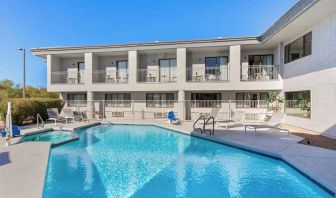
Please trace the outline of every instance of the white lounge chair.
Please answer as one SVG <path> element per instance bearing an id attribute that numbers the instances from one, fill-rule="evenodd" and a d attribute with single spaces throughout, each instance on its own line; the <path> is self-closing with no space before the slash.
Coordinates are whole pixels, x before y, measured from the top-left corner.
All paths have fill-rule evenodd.
<path id="1" fill-rule="evenodd" d="M 75 117 L 73 111 L 70 109 L 63 109 L 62 111 L 64 115 L 65 121 L 66 119 L 66 125 L 68 123 L 68 119 L 72 120 L 73 123 L 75 121 Z"/>
<path id="2" fill-rule="evenodd" d="M 279 125 L 284 122 L 283 121 L 285 114 L 281 113 L 273 113 L 271 118 L 267 123 L 263 125 L 251 124 L 245 125 L 245 132 L 247 132 L 247 129 L 253 129 L 256 135 L 257 130 L 260 129 L 275 129 L 281 131 L 285 131 L 289 136 L 289 130 L 287 129 L 280 128 Z"/>
<path id="3" fill-rule="evenodd" d="M 228 129 L 228 126 L 237 125 L 237 124 L 241 124 L 243 119 L 245 115 L 245 112 L 241 111 L 236 111 L 238 112 L 235 112 L 232 118 L 233 119 L 224 119 L 220 120 L 220 119 L 215 121 L 217 128 L 224 127 L 226 129 Z"/>
<path id="4" fill-rule="evenodd" d="M 48 117 L 50 117 L 46 120 L 54 121 L 56 126 L 57 122 L 60 122 L 65 120 L 65 117 L 59 115 L 58 110 L 57 108 L 49 108 L 47 109 Z"/>

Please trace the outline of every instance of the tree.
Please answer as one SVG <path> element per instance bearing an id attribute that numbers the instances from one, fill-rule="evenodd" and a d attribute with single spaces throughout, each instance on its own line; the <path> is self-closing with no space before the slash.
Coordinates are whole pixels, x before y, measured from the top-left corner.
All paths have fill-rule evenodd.
<path id="1" fill-rule="evenodd" d="M 267 96 L 265 100 L 264 100 L 267 106 L 267 111 L 279 112 L 281 108 L 279 104 L 284 102 L 283 98 L 279 97 L 276 91 L 269 91 L 268 93 L 267 91 Z"/>
<path id="2" fill-rule="evenodd" d="M 22 89 L 17 85 L 15 85 L 13 81 L 5 79 L 0 81 L 0 102 L 2 99 L 11 98 L 21 98 L 22 96 Z M 36 88 L 31 86 L 27 86 L 26 89 L 26 97 L 29 98 L 53 98 L 57 99 L 59 98 L 59 94 L 57 93 L 49 93 L 46 88 Z"/>

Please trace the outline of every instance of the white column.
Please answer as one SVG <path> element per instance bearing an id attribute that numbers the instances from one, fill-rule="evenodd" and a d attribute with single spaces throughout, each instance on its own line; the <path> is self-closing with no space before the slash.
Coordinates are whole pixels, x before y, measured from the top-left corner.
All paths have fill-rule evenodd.
<path id="1" fill-rule="evenodd" d="M 181 85 L 185 83 L 186 81 L 186 66 L 187 56 L 187 52 L 186 48 L 177 48 L 176 54 L 177 60 L 177 82 Z"/>
<path id="2" fill-rule="evenodd" d="M 129 79 L 128 79 L 130 86 L 132 86 L 136 85 L 137 81 L 137 77 L 138 61 L 138 51 L 129 51 L 128 54 L 128 67 Z"/>
<path id="3" fill-rule="evenodd" d="M 53 59 L 52 55 L 47 55 L 47 86 L 48 88 L 51 84 L 51 71 L 52 59 Z"/>
<path id="4" fill-rule="evenodd" d="M 93 54 L 91 53 L 85 53 L 85 71 L 84 75 L 85 77 L 84 81 L 85 85 L 90 87 L 92 84 L 92 76 L 93 60 Z"/>
<path id="5" fill-rule="evenodd" d="M 229 78 L 230 82 L 240 82 L 240 77 L 241 59 L 241 46 L 239 45 L 233 45 L 235 46 L 230 46 L 230 50 L 229 65 Z"/>
<path id="6" fill-rule="evenodd" d="M 90 117 L 93 118 L 94 112 L 94 108 L 93 104 L 94 94 L 92 91 L 88 91 L 87 94 L 88 108 Z"/>
<path id="7" fill-rule="evenodd" d="M 274 64 L 279 67 L 277 67 L 278 71 L 278 79 L 281 80 L 282 80 L 282 70 L 284 63 L 284 46 L 282 41 L 281 43 L 279 43 L 275 50 L 275 57 Z"/>
<path id="8" fill-rule="evenodd" d="M 186 119 L 185 116 L 186 112 L 185 114 L 185 92 L 184 90 L 180 90 L 179 92 L 178 90 L 178 113 L 179 117 L 181 120 L 185 120 Z"/>

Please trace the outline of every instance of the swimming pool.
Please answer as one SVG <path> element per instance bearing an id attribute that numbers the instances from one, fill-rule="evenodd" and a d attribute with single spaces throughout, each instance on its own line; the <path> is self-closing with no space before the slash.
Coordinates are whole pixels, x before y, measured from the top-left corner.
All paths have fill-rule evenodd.
<path id="1" fill-rule="evenodd" d="M 52 130 L 48 131 L 41 132 L 25 135 L 20 139 L 20 142 L 37 141 L 45 142 L 49 142 L 53 145 L 54 145 L 71 140 L 72 138 L 73 140 L 73 134 L 68 130 Z"/>
<path id="2" fill-rule="evenodd" d="M 182 134 L 155 126 L 125 125 L 101 125 L 79 130 L 79 141 L 72 142 L 53 148 L 51 152 L 44 192 L 44 197 L 259 197 L 332 197 L 332 196 L 288 165 L 282 161 L 195 137 Z"/>

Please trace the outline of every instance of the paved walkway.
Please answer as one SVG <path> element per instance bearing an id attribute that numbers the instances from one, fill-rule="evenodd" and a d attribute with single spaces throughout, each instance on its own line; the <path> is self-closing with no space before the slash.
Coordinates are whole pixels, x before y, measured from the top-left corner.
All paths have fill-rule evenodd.
<path id="1" fill-rule="evenodd" d="M 242 126 L 235 127 L 228 130 L 215 130 L 215 135 L 201 134 L 198 132 L 193 131 L 192 122 L 184 122 L 180 125 L 176 125 L 168 124 L 161 120 L 103 120 L 106 122 L 129 124 L 154 124 L 163 127 L 169 128 L 183 133 L 190 134 L 218 142 L 246 149 L 276 157 L 281 158 L 321 184 L 326 187 L 336 195 L 336 171 L 335 167 L 336 161 L 336 151 L 315 147 L 300 144 L 296 143 L 302 140 L 302 138 L 294 135 L 288 135 L 285 133 L 265 131 L 259 131 L 256 135 L 252 132 L 245 133 Z M 45 176 L 50 146 L 50 143 L 26 143 L 9 146 L 8 148 L 0 147 L 0 195 L 11 195 L 11 197 L 20 197 L 23 195 L 26 197 L 39 197 L 43 191 L 43 183 Z M 87 123 L 73 123 L 66 125 L 45 124 L 45 128 L 57 128 L 70 129 L 89 124 Z M 28 183 L 26 188 L 20 188 L 20 191 L 15 191 L 18 180 Z M 37 130 L 35 126 L 27 126 L 22 129 L 22 133 L 29 133 Z M 6 157 L 10 161 L 1 166 L 1 163 Z M 17 142 L 19 138 L 14 138 L 12 142 Z M 21 182 L 19 186 L 26 185 Z M 8 174 L 3 177 L 3 173 Z"/>

